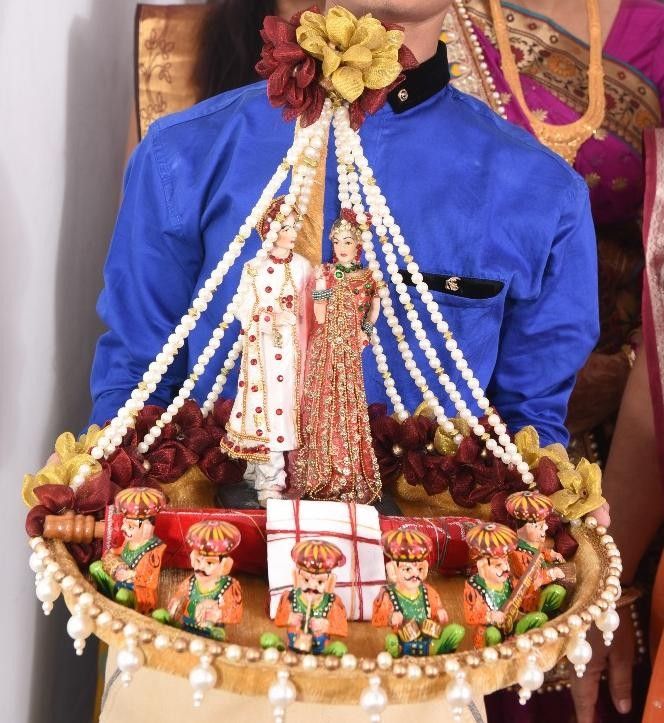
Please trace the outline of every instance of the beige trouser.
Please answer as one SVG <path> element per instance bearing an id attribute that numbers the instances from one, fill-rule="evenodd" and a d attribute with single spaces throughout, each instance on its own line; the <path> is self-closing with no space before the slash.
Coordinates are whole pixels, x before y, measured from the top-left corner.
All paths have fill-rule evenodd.
<path id="1" fill-rule="evenodd" d="M 193 708 L 191 687 L 186 679 L 149 669 L 143 669 L 137 673 L 129 686 L 125 688 L 119 679 L 115 662 L 116 651 L 110 648 L 106 670 L 106 683 L 102 701 L 100 723 L 209 723 L 244 721 L 252 723 L 272 723 L 272 713 L 266 697 L 242 696 L 217 689 L 207 694 L 200 708 Z M 296 703 L 288 708 L 286 719 L 288 723 L 369 723 L 369 717 L 358 706 Z M 443 699 L 424 703 L 405 705 L 389 705 L 382 717 L 383 723 L 404 723 L 408 721 L 439 723 L 454 720 Z M 483 723 L 486 719 L 481 698 L 464 711 L 462 723 Z"/>

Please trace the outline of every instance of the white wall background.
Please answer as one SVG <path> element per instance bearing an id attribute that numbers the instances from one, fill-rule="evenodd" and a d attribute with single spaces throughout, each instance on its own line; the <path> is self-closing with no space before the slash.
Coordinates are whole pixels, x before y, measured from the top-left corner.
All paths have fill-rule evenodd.
<path id="1" fill-rule="evenodd" d="M 35 598 L 32 573 L 27 568 L 28 549 L 23 524 L 26 511 L 19 497 L 23 473 L 37 470 L 48 455 L 57 434 L 67 429 L 78 431 L 86 424 L 89 408 L 88 375 L 94 344 L 100 328 L 93 308 L 101 285 L 101 270 L 118 203 L 132 90 L 134 0 L 0 0 L 0 338 L 0 374 L 2 393 L 0 408 L 0 478 L 3 491 L 0 516 L 2 591 L 0 595 L 0 720 L 15 723 L 88 723 L 96 661 L 94 651 L 80 659 L 75 656 L 64 631 L 64 605 L 60 600 L 50 620 L 44 620 Z"/>

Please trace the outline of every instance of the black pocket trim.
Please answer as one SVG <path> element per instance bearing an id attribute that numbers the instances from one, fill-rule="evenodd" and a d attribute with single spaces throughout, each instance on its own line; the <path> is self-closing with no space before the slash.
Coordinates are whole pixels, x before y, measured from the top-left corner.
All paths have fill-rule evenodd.
<path id="1" fill-rule="evenodd" d="M 444 275 L 421 272 L 424 280 L 430 290 L 436 291 L 458 297 L 473 299 L 485 299 L 497 296 L 503 289 L 504 283 L 499 281 L 452 275 Z M 410 273 L 406 270 L 400 270 L 404 284 L 415 287 Z"/>

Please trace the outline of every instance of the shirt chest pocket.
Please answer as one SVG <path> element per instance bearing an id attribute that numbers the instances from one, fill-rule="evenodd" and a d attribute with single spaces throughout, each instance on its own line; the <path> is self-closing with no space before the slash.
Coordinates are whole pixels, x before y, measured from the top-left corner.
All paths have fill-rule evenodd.
<path id="1" fill-rule="evenodd" d="M 504 298 L 505 283 L 498 279 L 490 279 L 450 274 L 437 274 L 422 271 L 423 280 L 433 294 L 435 299 L 446 306 L 463 308 L 495 306 L 497 304 L 501 306 Z M 415 286 L 410 273 L 405 270 L 400 270 L 404 283 L 408 286 Z"/>
<path id="2" fill-rule="evenodd" d="M 474 368 L 484 363 L 491 365 L 497 353 L 501 328 L 503 320 L 506 291 L 506 283 L 502 280 L 457 275 L 431 273 L 422 271 L 423 278 L 448 325 L 464 354 Z M 411 288 L 411 294 L 415 299 L 426 328 L 431 322 L 417 292 Z M 401 271 L 406 286 L 414 287 L 411 275 L 405 271 Z M 433 331 L 432 341 L 439 336 Z M 436 346 L 443 342 L 441 338 Z"/>

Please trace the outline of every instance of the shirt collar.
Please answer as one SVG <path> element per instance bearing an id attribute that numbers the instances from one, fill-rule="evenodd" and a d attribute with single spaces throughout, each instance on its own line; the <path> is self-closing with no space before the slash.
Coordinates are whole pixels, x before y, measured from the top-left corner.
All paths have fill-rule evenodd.
<path id="1" fill-rule="evenodd" d="M 446 47 L 443 42 L 439 42 L 435 55 L 411 70 L 405 72 L 405 80 L 389 93 L 388 100 L 395 113 L 401 113 L 425 101 L 440 91 L 448 84 L 450 77 Z"/>

